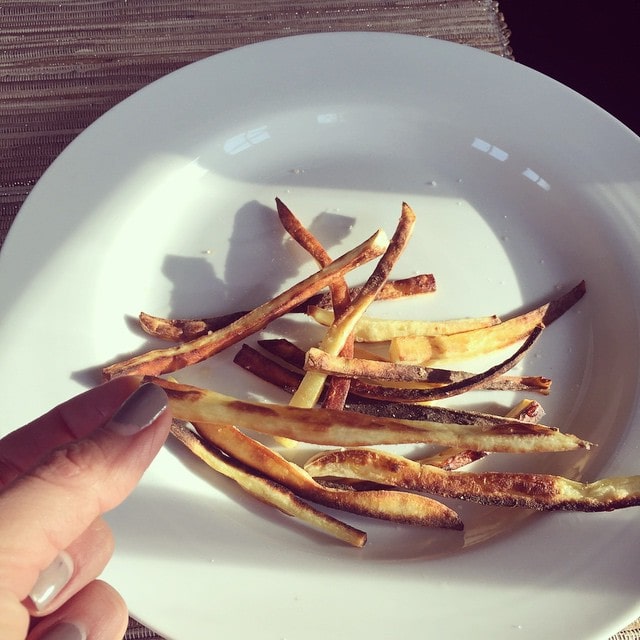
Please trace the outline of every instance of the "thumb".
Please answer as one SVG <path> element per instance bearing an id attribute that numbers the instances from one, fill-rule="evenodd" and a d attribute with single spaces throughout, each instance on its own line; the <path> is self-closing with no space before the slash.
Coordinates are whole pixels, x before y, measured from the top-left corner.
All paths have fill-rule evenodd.
<path id="1" fill-rule="evenodd" d="M 138 388 L 106 423 L 82 439 L 67 443 L 52 451 L 42 462 L 8 486 L 0 495 L 0 538 L 3 542 L 0 552 L 0 585 L 13 592 L 19 602 L 27 597 L 40 572 L 51 564 L 55 557 L 75 540 L 103 513 L 118 505 L 131 492 L 167 437 L 171 425 L 165 392 L 155 385 L 147 384 Z"/>

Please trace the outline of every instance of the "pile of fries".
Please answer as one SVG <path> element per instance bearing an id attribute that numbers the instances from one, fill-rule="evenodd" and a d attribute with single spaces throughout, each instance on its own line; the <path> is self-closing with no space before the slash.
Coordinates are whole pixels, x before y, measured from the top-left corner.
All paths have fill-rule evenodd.
<path id="1" fill-rule="evenodd" d="M 539 422 L 545 411 L 536 400 L 525 399 L 504 416 L 444 407 L 433 402 L 478 389 L 516 390 L 547 395 L 552 381 L 542 376 L 518 376 L 509 373 L 550 325 L 576 304 L 587 291 L 584 282 L 543 305 L 503 321 L 497 316 L 436 321 L 371 318 L 366 312 L 373 301 L 434 293 L 436 286 L 434 275 L 425 274 L 397 281 L 390 278 L 393 268 L 409 241 L 417 218 L 409 205 L 403 203 L 399 222 L 390 240 L 381 229 L 335 261 L 283 201 L 276 199 L 278 217 L 285 230 L 320 265 L 316 272 L 255 309 L 213 318 L 171 319 L 140 313 L 140 326 L 148 333 L 174 344 L 104 367 L 105 379 L 123 375 L 138 375 L 140 382 L 151 380 L 165 388 L 175 418 L 171 434 L 212 469 L 236 481 L 247 493 L 351 545 L 362 548 L 367 534 L 319 508 L 323 506 L 392 522 L 460 530 L 464 524 L 456 511 L 433 496 L 529 509 L 600 511 L 640 505 L 640 476 L 606 478 L 588 484 L 549 474 L 469 471 L 462 468 L 492 452 L 558 452 L 590 448 L 592 443 Z M 234 363 L 292 395 L 289 404 L 248 402 L 208 389 L 177 382 L 170 374 L 210 358 L 233 345 L 237 347 Z M 285 314 L 303 312 L 324 328 L 324 335 L 317 345 L 305 349 L 284 338 L 257 341 L 260 350 L 242 342 Z M 513 349 L 506 359 L 480 373 L 442 368 L 446 363 L 498 352 Z M 327 447 L 302 464 L 294 463 L 286 453 L 299 442 Z M 437 449 L 418 460 L 390 452 L 395 445 L 426 444 Z M 363 286 L 350 288 L 344 276 L 352 269 L 376 261 Z M 273 447 L 265 445 L 250 433 L 272 436 Z"/>

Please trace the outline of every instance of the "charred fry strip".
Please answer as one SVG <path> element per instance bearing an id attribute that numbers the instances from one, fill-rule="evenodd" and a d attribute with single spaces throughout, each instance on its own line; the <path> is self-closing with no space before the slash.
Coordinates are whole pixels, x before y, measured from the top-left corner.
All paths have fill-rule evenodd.
<path id="1" fill-rule="evenodd" d="M 484 328 L 500 324 L 501 320 L 495 315 L 472 318 L 463 318 L 444 321 L 411 320 L 407 319 L 388 319 L 363 316 L 358 322 L 354 330 L 355 340 L 359 342 L 384 342 L 402 336 L 424 336 L 447 335 Z M 324 309 L 310 304 L 306 313 L 322 326 L 330 326 L 334 320 L 334 313 L 329 309 Z"/>
<path id="2" fill-rule="evenodd" d="M 429 383 L 430 386 L 462 381 L 475 374 L 430 368 L 422 365 L 407 365 L 356 358 L 347 359 L 329 354 L 316 348 L 310 348 L 306 353 L 304 368 L 308 370 L 318 370 L 328 374 L 340 376 L 364 378 L 380 381 Z M 514 376 L 509 378 L 503 377 L 500 389 L 521 389 L 534 387 L 542 392 L 548 392 L 551 382 L 548 378 Z"/>
<path id="3" fill-rule="evenodd" d="M 486 456 L 488 452 L 483 452 L 468 450 L 461 450 L 453 448 L 447 448 L 429 457 L 418 460 L 421 464 L 428 464 L 448 471 L 452 471 L 458 469 L 482 458 Z M 522 421 L 534 423 L 539 423 L 545 413 L 543 408 L 538 402 L 525 399 L 512 408 L 505 416 L 509 418 L 514 418 Z"/>
<path id="4" fill-rule="evenodd" d="M 366 533 L 355 528 L 314 508 L 306 503 L 289 490 L 272 480 L 257 475 L 224 454 L 218 449 L 205 442 L 185 425 L 176 422 L 172 425 L 171 434 L 211 468 L 234 481 L 245 491 L 259 500 L 276 508 L 285 514 L 295 517 L 328 534 L 355 547 L 362 547 L 366 542 Z"/>
<path id="5" fill-rule="evenodd" d="M 276 198 L 277 211 L 281 224 L 294 240 L 308 252 L 322 268 L 329 265 L 333 260 L 315 236 L 309 231 L 304 226 L 288 207 L 278 198 Z M 343 408 L 349 391 L 350 379 L 342 377 L 329 376 L 326 382 L 326 387 L 323 404 L 326 408 L 337 409 Z M 330 286 L 334 318 L 339 318 L 344 314 L 351 303 L 351 298 L 349 288 L 344 278 L 338 278 Z M 353 353 L 354 334 L 350 334 L 346 339 L 340 353 L 344 357 L 351 357 Z"/>
<path id="6" fill-rule="evenodd" d="M 382 484 L 490 505 L 513 506 L 539 510 L 606 511 L 640 505 L 640 476 L 604 478 L 590 483 L 582 483 L 559 476 L 546 474 L 505 472 L 460 473 L 445 471 L 436 467 L 415 462 L 399 456 L 379 451 L 358 449 L 329 452 L 314 458 L 304 467 L 313 476 L 322 475 L 352 478 L 377 482 Z"/>
<path id="7" fill-rule="evenodd" d="M 407 420 L 422 420 L 455 424 L 481 424 L 496 425 L 505 422 L 502 417 L 484 413 L 454 409 L 428 404 L 428 405 L 381 401 L 363 401 L 352 392 L 345 405 L 345 409 L 373 416 L 399 418 Z M 286 368 L 270 359 L 248 345 L 244 344 L 233 361 L 262 379 L 290 393 L 297 386 L 302 376 L 296 372 Z M 518 404 L 516 415 L 506 415 L 528 422 L 538 422 L 544 413 L 540 404 L 531 399 Z"/>
<path id="8" fill-rule="evenodd" d="M 387 279 L 393 267 L 404 250 L 412 232 L 415 222 L 415 214 L 409 205 L 403 202 L 401 215 L 395 231 L 386 250 L 376 265 L 371 275 L 354 301 L 329 328 L 320 344 L 322 349 L 335 355 L 339 353 L 352 332 L 354 327 L 358 320 L 374 300 Z M 317 372 L 307 372 L 298 388 L 291 399 L 290 404 L 297 407 L 311 407 L 315 405 L 322 391 L 327 375 Z"/>
<path id="9" fill-rule="evenodd" d="M 195 423 L 194 425 L 200 436 L 232 457 L 249 466 L 290 490 L 300 497 L 333 508 L 358 514 L 364 516 L 405 524 L 454 529 L 462 529 L 462 523 L 455 512 L 441 503 L 423 496 L 395 491 L 380 491 L 376 490 L 359 492 L 325 487 L 316 482 L 306 471 L 297 465 L 286 460 L 276 452 L 246 435 L 233 426 L 214 424 Z"/>
<path id="10" fill-rule="evenodd" d="M 474 424 L 466 425 L 373 417 L 349 411 L 335 411 L 318 408 L 300 408 L 269 403 L 249 402 L 227 396 L 214 391 L 150 376 L 141 378 L 153 381 L 166 390 L 174 417 L 191 423 L 198 422 L 231 424 L 269 435 L 289 438 L 314 444 L 346 447 L 411 443 L 435 444 L 480 450 L 518 453 L 564 451 L 591 447 L 590 443 L 570 434 L 565 434 L 552 427 L 530 424 L 517 420 L 502 418 L 498 424 Z"/>
<path id="11" fill-rule="evenodd" d="M 105 378 L 109 379 L 116 376 L 126 374 L 138 374 L 159 375 L 172 372 L 205 359 L 259 330 L 320 289 L 341 277 L 348 271 L 380 255 L 387 246 L 387 238 L 381 230 L 367 240 L 311 276 L 299 282 L 289 289 L 255 309 L 226 327 L 186 343 L 165 349 L 153 350 L 125 361 L 108 366 L 103 371 Z"/>
<path id="12" fill-rule="evenodd" d="M 547 395 L 551 386 L 551 379 L 540 376 L 511 376 L 505 374 L 485 379 L 477 388 L 492 390 L 525 390 L 534 391 Z M 300 370 L 305 367 L 306 352 L 301 349 L 286 339 L 277 339 L 261 340 L 257 343 L 268 352 Z M 406 401 L 406 393 L 401 390 L 395 396 L 390 389 L 397 388 L 391 386 L 382 391 L 378 390 L 376 385 L 364 380 L 352 379 L 351 393 L 363 397 L 374 398 L 378 394 L 384 395 L 384 399 L 389 402 L 401 402 Z M 468 379 L 476 374 L 469 372 L 444 369 L 428 368 L 430 383 L 444 385 Z M 262 374 L 254 372 L 265 381 L 270 381 L 279 386 L 278 382 L 269 379 L 267 361 L 260 369 Z M 424 385 L 417 383 L 405 387 L 423 389 Z M 338 367 L 331 369 L 331 373 L 339 375 Z M 387 362 L 382 360 L 374 361 L 370 362 Z M 410 366 L 408 365 L 392 365 L 396 366 Z M 256 359 L 260 358 L 259 354 Z"/>
<path id="13" fill-rule="evenodd" d="M 450 335 L 434 336 L 404 336 L 392 339 L 389 348 L 389 359 L 394 362 L 401 362 L 409 364 L 421 364 L 451 359 L 460 359 L 474 357 L 507 347 L 524 338 L 538 324 L 547 324 L 554 321 L 574 305 L 584 295 L 586 288 L 584 280 L 570 291 L 559 298 L 530 311 L 493 326 Z"/>
<path id="14" fill-rule="evenodd" d="M 139 317 L 139 322 L 142 329 L 150 335 L 164 340 L 176 342 L 192 340 L 224 327 L 247 314 L 250 310 L 243 310 L 223 315 L 204 318 L 190 318 L 171 319 L 155 316 L 141 311 Z M 387 281 L 377 296 L 375 300 L 389 300 L 402 297 L 434 292 L 436 288 L 435 277 L 431 274 L 420 274 L 409 278 L 391 280 Z M 288 313 L 306 313 L 309 305 L 325 308 L 331 308 L 332 304 L 331 295 L 326 293 L 320 293 L 312 296 L 306 301 L 292 308 Z M 362 286 L 350 287 L 350 297 L 355 299 Z"/>

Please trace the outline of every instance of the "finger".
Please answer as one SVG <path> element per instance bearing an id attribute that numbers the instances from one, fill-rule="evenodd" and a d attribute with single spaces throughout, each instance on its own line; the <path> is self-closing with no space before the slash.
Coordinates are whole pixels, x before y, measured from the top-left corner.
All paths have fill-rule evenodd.
<path id="1" fill-rule="evenodd" d="M 58 555 L 48 570 L 41 573 L 24 604 L 32 616 L 43 616 L 58 608 L 102 573 L 113 552 L 114 546 L 113 533 L 103 518 L 98 518 L 67 548 L 62 556 Z"/>
<path id="2" fill-rule="evenodd" d="M 131 395 L 109 421 L 82 440 L 70 442 L 55 450 L 50 456 L 28 473 L 15 481 L 0 494 L 0 540 L 4 541 L 0 549 L 0 584 L 11 585 L 18 600 L 23 600 L 35 583 L 40 571 L 48 567 L 60 551 L 67 549 L 98 516 L 119 504 L 131 491 L 166 439 L 171 422 L 165 392 L 155 385 L 143 385 Z"/>
<path id="3" fill-rule="evenodd" d="M 41 417 L 8 435 L 0 441 L 0 489 L 11 481 L 39 462 L 42 457 L 53 449 L 66 443 L 84 437 L 106 422 L 109 418 L 138 385 L 137 381 L 130 377 L 121 377 L 85 392 L 56 407 Z"/>
<path id="4" fill-rule="evenodd" d="M 62 606 L 49 616 L 37 624 L 28 636 L 28 640 L 44 640 L 48 637 L 71 638 L 82 640 L 89 638 L 93 640 L 122 640 L 126 631 L 128 620 L 128 613 L 126 605 L 118 593 L 107 584 L 101 581 L 93 581 Z"/>

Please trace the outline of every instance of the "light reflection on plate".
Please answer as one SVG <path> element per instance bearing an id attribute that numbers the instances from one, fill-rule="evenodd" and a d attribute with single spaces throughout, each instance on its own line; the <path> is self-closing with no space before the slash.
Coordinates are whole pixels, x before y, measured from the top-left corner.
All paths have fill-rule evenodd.
<path id="1" fill-rule="evenodd" d="M 131 325 L 138 311 L 178 316 L 223 313 L 257 304 L 313 270 L 311 263 L 286 239 L 274 219 L 274 197 L 281 197 L 337 256 L 381 226 L 391 233 L 405 199 L 419 215 L 415 236 L 395 275 L 433 271 L 440 291 L 419 301 L 376 304 L 375 314 L 447 317 L 509 312 L 534 305 L 586 278 L 588 296 L 545 334 L 521 369 L 554 378 L 553 394 L 543 400 L 549 422 L 600 444 L 594 452 L 533 457 L 517 465 L 591 479 L 604 475 L 638 473 L 637 453 L 640 269 L 638 220 L 640 147 L 635 136 L 607 114 L 569 90 L 518 65 L 469 48 L 426 39 L 384 34 L 327 34 L 274 41 L 223 54 L 180 70 L 126 100 L 82 134 L 46 173 L 25 204 L 0 255 L 0 294 L 5 304 L 0 321 L 0 387 L 13 404 L 4 408 L 7 430 L 93 382 L 99 365 L 150 345 Z M 200 638 L 205 628 L 222 637 L 306 638 L 365 637 L 375 640 L 427 629 L 433 636 L 466 637 L 472 624 L 474 638 L 561 638 L 568 624 L 577 638 L 606 637 L 638 614 L 634 535 L 638 513 L 533 515 L 457 504 L 467 523 L 466 533 L 435 532 L 347 518 L 370 533 L 365 550 L 346 549 L 246 498 L 227 480 L 209 474 L 169 443 L 132 497 L 109 517 L 118 538 L 117 553 L 105 576 L 123 592 L 135 616 L 170 639 Z M 231 365 L 232 354 L 223 354 L 181 375 L 240 397 L 284 399 Z M 506 410 L 515 395 L 476 394 L 464 404 Z M 310 329 L 283 318 L 269 332 L 294 331 L 299 340 L 310 339 Z M 512 466 L 512 458 L 495 456 L 480 467 Z"/>

